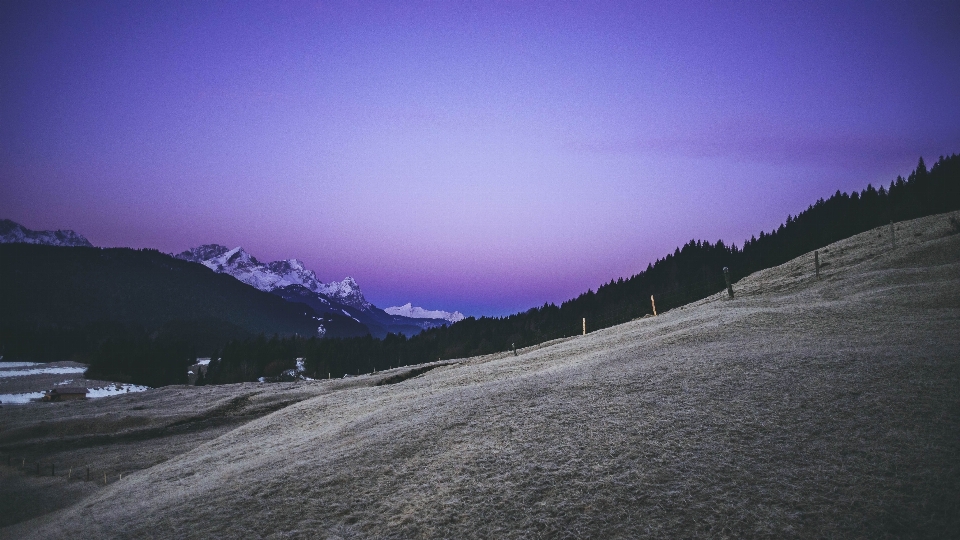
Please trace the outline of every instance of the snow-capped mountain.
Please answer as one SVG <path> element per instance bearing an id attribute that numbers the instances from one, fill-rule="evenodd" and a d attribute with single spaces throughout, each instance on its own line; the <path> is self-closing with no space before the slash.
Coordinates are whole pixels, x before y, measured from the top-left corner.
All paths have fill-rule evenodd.
<path id="1" fill-rule="evenodd" d="M 405 310 L 413 315 L 389 313 L 373 305 L 365 299 L 359 286 L 353 278 L 347 276 L 343 281 L 325 283 L 319 280 L 314 272 L 308 269 L 297 258 L 266 263 L 260 261 L 240 247 L 232 249 L 216 244 L 207 244 L 180 253 L 175 257 L 202 264 L 216 272 L 228 274 L 245 283 L 261 290 L 273 293 L 291 302 L 306 304 L 318 314 L 336 319 L 346 327 L 352 324 L 368 329 L 373 336 L 382 338 L 389 333 L 414 335 L 425 329 L 442 326 L 463 319 L 463 315 L 458 312 L 430 311 L 408 305 L 390 309 Z"/>
<path id="2" fill-rule="evenodd" d="M 86 238 L 72 230 L 38 231 L 30 230 L 11 220 L 3 219 L 0 223 L 0 243 L 20 243 L 75 247 L 94 247 Z"/>
<path id="3" fill-rule="evenodd" d="M 410 302 L 402 306 L 397 306 L 385 308 L 384 311 L 389 314 L 394 315 L 417 319 L 442 319 L 454 323 L 464 319 L 464 315 L 458 311 L 452 313 L 441 310 L 426 310 L 420 307 L 414 307 Z"/>
<path id="4" fill-rule="evenodd" d="M 304 267 L 303 263 L 297 259 L 292 259 L 263 263 L 240 247 L 229 249 L 225 246 L 214 244 L 207 244 L 180 253 L 175 257 L 202 264 L 219 273 L 226 273 L 258 289 L 270 292 L 292 285 L 298 285 L 343 304 L 363 310 L 369 310 L 372 306 L 364 297 L 359 287 L 353 278 L 347 276 L 343 281 L 326 283 L 319 280 L 314 272 Z"/>

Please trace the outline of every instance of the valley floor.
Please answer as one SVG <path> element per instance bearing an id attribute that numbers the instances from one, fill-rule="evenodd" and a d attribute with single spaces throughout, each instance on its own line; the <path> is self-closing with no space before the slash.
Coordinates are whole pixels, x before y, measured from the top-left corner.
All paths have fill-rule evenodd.
<path id="1" fill-rule="evenodd" d="M 720 294 L 667 313 L 510 355 L 464 359 L 394 384 L 375 385 L 400 371 L 337 381 L 166 388 L 85 402 L 0 408 L 0 509 L 17 500 L 32 501 L 2 515 L 0 538 L 46 538 L 79 532 L 85 537 L 202 538 L 345 538 L 950 537 L 960 530 L 960 237 L 944 215 L 897 224 L 896 249 L 885 226 L 820 249 L 822 279 L 814 278 L 813 253 L 735 283 L 736 299 Z M 5 460 L 9 454 L 33 462 L 59 462 L 57 476 L 39 476 Z M 68 463 L 97 470 L 93 481 L 67 479 L 60 473 Z"/>

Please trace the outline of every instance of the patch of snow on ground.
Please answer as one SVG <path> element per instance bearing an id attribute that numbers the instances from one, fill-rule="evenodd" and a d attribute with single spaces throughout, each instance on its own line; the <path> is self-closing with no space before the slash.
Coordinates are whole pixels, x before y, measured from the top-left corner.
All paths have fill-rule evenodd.
<path id="1" fill-rule="evenodd" d="M 117 384 L 100 388 L 95 388 L 89 389 L 87 396 L 89 398 L 94 398 L 105 397 L 127 393 L 136 392 L 142 392 L 150 389 L 150 387 L 140 385 L 128 384 Z"/>
<path id="2" fill-rule="evenodd" d="M 41 363 L 33 362 L 16 362 L 10 361 L 12 362 L 0 362 L 0 371 L 10 368 L 28 367 L 31 366 L 41 365 Z"/>
<path id="3" fill-rule="evenodd" d="M 142 392 L 151 388 L 146 386 L 130 384 L 117 384 L 105 387 L 88 389 L 87 398 L 98 398 L 134 392 Z M 0 403 L 5 404 L 25 404 L 44 397 L 45 392 L 28 392 L 30 393 L 8 394 L 0 394 Z M 67 380 L 55 386 L 58 386 L 72 382 L 72 380 Z"/>
<path id="4" fill-rule="evenodd" d="M 22 369 L 12 370 L 0 370 L 0 378 L 5 378 L 18 376 L 22 376 L 44 374 L 82 374 L 87 369 L 83 367 L 49 367 L 45 368 Z"/>
<path id="5" fill-rule="evenodd" d="M 32 393 L 10 394 L 0 394 L 0 404 L 24 404 L 29 403 L 31 400 L 43 398 L 45 392 L 30 392 Z"/>

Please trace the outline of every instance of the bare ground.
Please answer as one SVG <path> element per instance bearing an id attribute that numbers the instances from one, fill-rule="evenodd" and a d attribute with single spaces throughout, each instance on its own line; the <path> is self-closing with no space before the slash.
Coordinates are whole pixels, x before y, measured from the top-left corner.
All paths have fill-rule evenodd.
<path id="1" fill-rule="evenodd" d="M 822 280 L 814 279 L 812 254 L 750 276 L 736 284 L 736 300 L 718 295 L 671 312 L 510 355 L 466 359 L 393 384 L 375 386 L 397 372 L 340 381 L 199 388 L 177 387 L 87 402 L 0 408 L 0 452 L 43 460 L 97 462 L 129 471 L 106 486 L 83 488 L 0 530 L 2 538 L 48 538 L 79 530 L 87 537 L 197 538 L 353 538 L 914 537 L 953 537 L 960 528 L 960 239 L 943 214 L 897 225 L 897 249 L 891 248 L 888 228 L 876 229 L 821 249 Z M 58 478 L 32 477 L 15 466 L 2 469 L 1 503 L 26 493 L 42 499 Z"/>

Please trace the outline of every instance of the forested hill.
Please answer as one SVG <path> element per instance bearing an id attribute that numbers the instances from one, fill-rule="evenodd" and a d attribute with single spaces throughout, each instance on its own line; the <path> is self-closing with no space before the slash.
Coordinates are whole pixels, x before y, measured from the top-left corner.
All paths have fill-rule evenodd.
<path id="1" fill-rule="evenodd" d="M 180 260 L 155 250 L 103 249 L 88 247 L 66 247 L 12 243 L 0 245 L 0 354 L 6 358 L 44 361 L 72 359 L 86 360 L 108 341 L 134 343 L 158 341 L 157 346 L 181 356 L 209 353 L 229 340 L 255 336 L 259 333 L 314 336 L 320 323 L 310 308 L 255 289 L 227 275 L 218 274 L 201 265 Z M 158 384 L 156 376 L 139 381 Z M 360 328 L 350 336 L 366 334 L 366 328 Z M 324 321 L 327 326 L 338 324 Z M 130 369 L 118 368 L 121 373 Z"/>
<path id="2" fill-rule="evenodd" d="M 819 200 L 775 230 L 747 240 L 742 248 L 724 243 L 692 240 L 628 279 L 617 279 L 557 306 L 549 304 L 504 318 L 467 318 L 451 326 L 429 330 L 409 339 L 393 335 L 384 340 L 365 338 L 338 340 L 282 340 L 233 343 L 224 350 L 223 361 L 213 369 L 213 381 L 230 382 L 251 377 L 269 362 L 283 361 L 292 365 L 294 356 L 306 357 L 308 369 L 317 374 L 339 375 L 445 358 L 462 357 L 521 347 L 580 332 L 583 317 L 588 320 L 588 330 L 614 325 L 651 312 L 650 296 L 655 295 L 658 311 L 665 311 L 724 289 L 722 269 L 728 266 L 734 281 L 756 271 L 775 266 L 820 247 L 883 224 L 960 209 L 960 156 L 941 157 L 928 172 L 922 159 L 908 178 L 897 177 L 888 187 L 868 188 L 851 194 L 837 192 L 829 198 Z"/>

